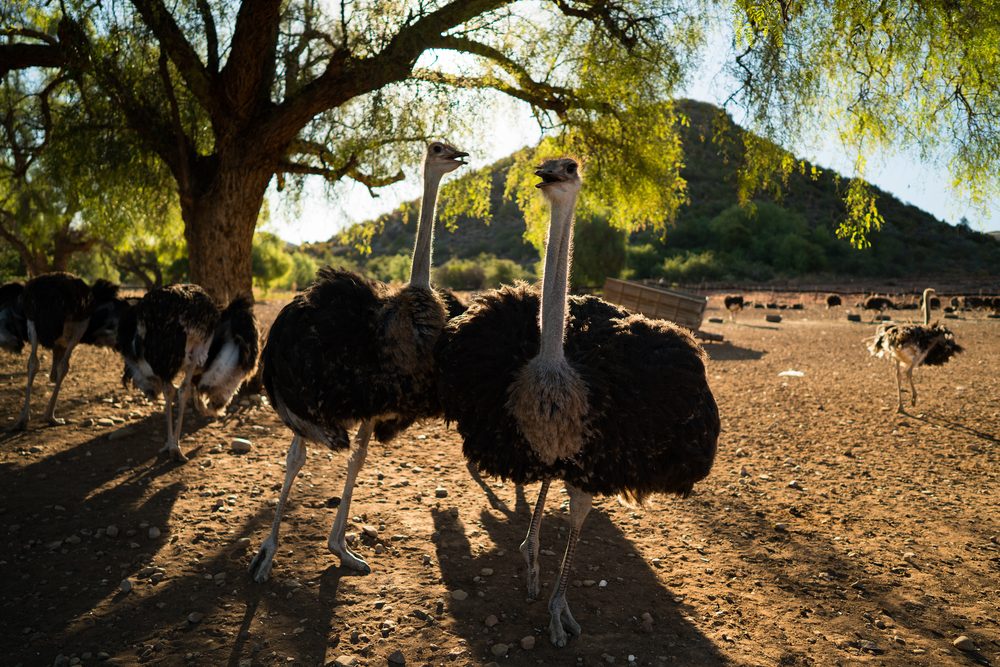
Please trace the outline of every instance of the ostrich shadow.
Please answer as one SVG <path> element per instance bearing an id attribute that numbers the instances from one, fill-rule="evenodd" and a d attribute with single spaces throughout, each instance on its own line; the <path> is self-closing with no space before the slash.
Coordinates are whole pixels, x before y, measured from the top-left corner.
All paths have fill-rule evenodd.
<path id="1" fill-rule="evenodd" d="M 704 347 L 710 359 L 714 361 L 733 361 L 760 360 L 768 352 L 755 350 L 734 345 L 728 342 L 724 342 Z"/>
<path id="2" fill-rule="evenodd" d="M 905 411 L 905 405 L 902 414 L 910 418 L 932 426 L 936 426 L 957 432 L 964 433 L 994 444 L 1000 444 L 1000 438 L 994 435 L 973 428 L 964 424 L 950 420 L 940 415 L 928 414 L 926 410 L 921 415 L 911 414 Z"/>
<path id="3" fill-rule="evenodd" d="M 488 656 L 498 643 L 508 645 L 507 659 L 514 665 L 535 665 L 540 659 L 600 661 L 617 653 L 623 661 L 630 654 L 663 655 L 665 644 L 678 664 L 709 666 L 736 664 L 690 621 L 696 610 L 675 600 L 675 594 L 652 566 L 634 555 L 627 536 L 600 508 L 593 508 L 584 524 L 571 575 L 568 599 L 574 616 L 582 628 L 581 636 L 571 636 L 566 648 L 554 648 L 548 637 L 549 614 L 546 603 L 559 570 L 569 528 L 568 509 L 560 500 L 568 497 L 551 490 L 540 534 L 541 591 L 534 602 L 527 599 L 525 562 L 519 550 L 530 520 L 528 516 L 510 516 L 483 508 L 477 516 L 464 516 L 455 508 L 430 508 L 435 529 L 432 537 L 444 586 L 454 593 L 445 603 L 457 633 L 464 637 L 472 651 Z M 653 632 L 644 631 L 640 618 L 646 612 L 653 616 Z M 529 635 L 536 641 L 531 652 L 520 649 L 519 641 Z M 484 632 L 483 619 L 492 614 L 501 622 Z M 463 591 L 469 596 L 459 601 L 454 594 Z M 537 496 L 537 485 L 533 485 L 527 495 Z M 471 528 L 472 521 L 483 529 Z"/>

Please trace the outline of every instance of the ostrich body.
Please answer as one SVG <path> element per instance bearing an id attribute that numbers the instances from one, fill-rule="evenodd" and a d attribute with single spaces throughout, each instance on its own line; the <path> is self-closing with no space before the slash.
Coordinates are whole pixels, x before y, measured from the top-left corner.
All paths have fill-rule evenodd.
<path id="1" fill-rule="evenodd" d="M 27 339 L 27 324 L 23 307 L 23 300 L 24 284 L 18 280 L 0 285 L 0 348 L 13 353 L 19 353 L 23 350 L 24 344 Z"/>
<path id="2" fill-rule="evenodd" d="M 735 314 L 743 309 L 744 305 L 744 300 L 742 295 L 725 295 L 724 302 L 725 306 L 729 312 L 730 320 L 734 322 Z"/>
<path id="3" fill-rule="evenodd" d="M 929 299 L 934 290 L 929 288 L 923 292 L 922 307 L 924 318 L 923 324 L 892 325 L 881 325 L 877 330 L 875 336 L 867 340 L 870 353 L 878 357 L 888 356 L 893 360 L 896 373 L 898 402 L 896 412 L 903 413 L 902 390 L 902 375 L 905 374 L 909 382 L 911 391 L 911 407 L 917 404 L 917 394 L 912 377 L 913 369 L 920 366 L 941 366 L 964 349 L 955 340 L 954 333 L 936 323 L 929 323 Z"/>
<path id="4" fill-rule="evenodd" d="M 220 311 L 210 296 L 201 287 L 191 284 L 180 284 L 155 289 L 149 292 L 123 317 L 118 330 L 118 345 L 125 362 L 122 379 L 125 386 L 132 383 L 151 400 L 163 394 L 166 402 L 167 440 L 160 453 L 168 453 L 175 461 L 184 462 L 189 459 L 180 451 L 179 443 L 184 411 L 194 376 L 204 369 L 215 332 L 220 322 Z M 180 386 L 176 428 L 172 416 L 172 404 L 178 391 L 173 384 L 174 377 L 183 372 L 185 376 Z"/>
<path id="5" fill-rule="evenodd" d="M 429 285 L 435 204 L 442 177 L 465 163 L 460 159 L 468 155 L 447 144 L 433 141 L 428 147 L 423 166 L 424 187 L 409 284 L 397 290 L 352 272 L 323 267 L 312 286 L 285 307 L 273 323 L 263 353 L 263 382 L 275 410 L 294 435 L 287 457 L 287 473 L 277 505 L 273 526 L 247 570 L 259 584 L 268 580 L 277 548 L 281 516 L 291 485 L 306 459 L 304 440 L 335 450 L 350 449 L 344 493 L 328 541 L 328 548 L 349 568 L 370 573 L 369 565 L 346 547 L 345 533 L 354 483 L 366 457 L 370 436 L 385 444 L 417 420 L 439 416 L 441 409 L 434 383 L 433 348 L 447 319 L 441 295 Z M 360 422 L 352 448 L 347 430 Z"/>
<path id="6" fill-rule="evenodd" d="M 37 276 L 25 285 L 21 297 L 26 328 L 26 338 L 31 347 L 27 370 L 28 377 L 23 411 L 13 428 L 17 430 L 26 428 L 29 421 L 31 392 L 34 378 L 39 368 L 37 349 L 39 345 L 52 350 L 53 360 L 49 378 L 55 385 L 42 418 L 46 422 L 53 425 L 63 423 L 54 417 L 54 408 L 61 385 L 68 371 L 70 358 L 75 347 L 81 343 L 102 347 L 114 347 L 116 331 L 120 317 L 128 308 L 127 300 L 118 296 L 119 287 L 107 280 L 98 279 L 91 288 L 82 278 L 61 271 Z"/>
<path id="7" fill-rule="evenodd" d="M 842 302 L 841 297 L 836 294 L 828 294 L 826 297 L 826 305 L 827 309 L 841 306 Z"/>
<path id="8" fill-rule="evenodd" d="M 259 354 L 259 333 L 256 319 L 253 312 L 253 303 L 248 296 L 235 299 L 222 311 L 219 324 L 213 336 L 205 362 L 193 379 L 197 407 L 204 415 L 221 415 L 245 379 L 253 374 L 256 368 Z"/>
<path id="9" fill-rule="evenodd" d="M 720 426 L 717 405 L 706 381 L 705 353 L 690 333 L 674 324 L 633 314 L 593 297 L 567 297 L 573 211 L 581 183 L 577 161 L 569 158 L 548 161 L 536 172 L 544 181 L 537 186 L 552 205 L 541 297 L 522 283 L 478 296 L 465 315 L 449 322 L 436 351 L 440 391 L 446 419 L 457 422 L 465 457 L 484 473 L 520 484 L 543 482 L 522 551 L 528 567 L 528 595 L 533 598 L 539 593 L 538 533 L 549 483 L 554 479 L 564 480 L 570 495 L 570 533 L 562 568 L 549 601 L 551 642 L 564 647 L 568 633 L 581 633 L 565 599 L 573 557 L 593 495 L 616 495 L 639 505 L 652 493 L 687 495 L 712 468 Z"/>
<path id="10" fill-rule="evenodd" d="M 862 308 L 865 310 L 873 310 L 872 321 L 873 322 L 876 315 L 880 315 L 887 309 L 892 309 L 895 307 L 892 301 L 885 297 L 873 295 L 873 296 L 867 298 L 862 304 Z"/>

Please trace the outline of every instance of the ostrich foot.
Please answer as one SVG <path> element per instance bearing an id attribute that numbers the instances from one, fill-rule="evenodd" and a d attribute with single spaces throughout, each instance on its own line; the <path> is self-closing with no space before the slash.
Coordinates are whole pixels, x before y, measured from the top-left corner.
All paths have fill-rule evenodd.
<path id="1" fill-rule="evenodd" d="M 57 418 L 53 416 L 49 416 L 51 417 L 44 418 L 45 423 L 51 426 L 56 426 L 65 425 L 65 419 Z"/>
<path id="2" fill-rule="evenodd" d="M 549 634 L 551 643 L 560 648 L 565 646 L 568 641 L 568 633 L 579 636 L 581 633 L 581 627 L 574 619 L 569 609 L 565 596 L 565 595 L 550 600 L 550 605 L 551 620 L 549 626 Z"/>
<path id="3" fill-rule="evenodd" d="M 339 542 L 332 540 L 328 542 L 328 546 L 331 552 L 339 557 L 341 562 L 341 566 L 367 574 L 371 574 L 371 568 L 366 562 L 351 552 L 346 545 L 344 539 Z"/>
<path id="4" fill-rule="evenodd" d="M 28 421 L 27 419 L 18 419 L 11 428 L 12 431 L 22 431 L 26 429 Z"/>
<path id="5" fill-rule="evenodd" d="M 167 453 L 174 460 L 181 463 L 187 462 L 189 459 L 182 453 L 176 440 L 169 440 L 157 453 Z"/>
<path id="6" fill-rule="evenodd" d="M 258 584 L 262 584 L 266 582 L 270 575 L 273 563 L 273 559 L 276 553 L 277 545 L 276 541 L 269 537 L 265 539 L 257 553 L 254 557 L 249 566 L 247 571 Z"/>

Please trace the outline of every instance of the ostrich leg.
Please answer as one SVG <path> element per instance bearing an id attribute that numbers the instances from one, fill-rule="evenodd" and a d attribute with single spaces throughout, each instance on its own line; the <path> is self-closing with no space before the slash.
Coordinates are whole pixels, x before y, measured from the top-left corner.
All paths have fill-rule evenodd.
<path id="1" fill-rule="evenodd" d="M 539 542 L 538 532 L 542 521 L 543 511 L 550 480 L 545 480 L 542 484 L 526 538 L 519 547 L 527 563 L 528 593 L 530 599 L 535 599 L 538 595 L 540 567 L 538 562 Z"/>
<path id="2" fill-rule="evenodd" d="M 549 628 L 550 640 L 556 647 L 564 647 L 567 641 L 567 628 L 571 634 L 579 635 L 582 631 L 579 625 L 573 618 L 568 606 L 566 595 L 572 564 L 582 525 L 591 508 L 593 496 L 567 484 L 570 497 L 570 516 L 571 530 L 558 580 L 549 602 L 551 617 Z"/>
<path id="3" fill-rule="evenodd" d="M 356 478 L 365 461 L 367 452 L 367 446 L 373 430 L 373 422 L 365 421 L 360 426 L 349 456 L 345 487 L 335 520 L 328 541 L 328 546 L 331 552 L 339 556 L 341 560 L 341 565 L 369 574 L 371 570 L 367 563 L 349 550 L 345 540 L 345 531 Z"/>
<path id="4" fill-rule="evenodd" d="M 27 324 L 28 337 L 31 343 L 31 352 L 29 356 L 27 368 L 27 384 L 24 408 L 21 415 L 13 426 L 13 430 L 22 430 L 26 428 L 29 420 L 30 408 L 30 400 L 32 384 L 40 366 L 37 354 L 38 342 L 34 322 L 28 319 Z"/>
<path id="5" fill-rule="evenodd" d="M 177 390 L 170 381 L 164 383 L 165 414 L 167 423 L 167 439 L 166 443 L 159 451 L 159 453 L 168 453 L 173 457 L 176 450 L 179 454 L 179 447 L 174 429 L 172 414 L 174 400 L 177 394 Z"/>
<path id="6" fill-rule="evenodd" d="M 903 404 L 901 392 L 902 392 L 901 377 L 902 374 L 901 369 L 901 363 L 897 361 L 895 365 L 896 371 L 897 393 L 897 413 L 904 413 Z"/>
<path id="7" fill-rule="evenodd" d="M 56 419 L 54 415 L 55 404 L 63 381 L 68 372 L 70 358 L 73 351 L 84 335 L 89 321 L 67 323 L 64 329 L 64 336 L 69 338 L 64 348 L 57 343 L 53 351 L 53 366 L 49 377 L 55 384 L 42 419 L 49 424 L 55 425 L 64 423 L 64 421 Z"/>
<path id="8" fill-rule="evenodd" d="M 195 371 L 194 367 L 189 367 L 184 379 L 179 390 L 179 399 L 177 424 L 173 436 L 172 444 L 169 448 L 169 452 L 172 458 L 179 462 L 187 462 L 188 458 L 180 451 L 179 443 L 184 413 L 191 386 L 193 376 Z"/>
<path id="9" fill-rule="evenodd" d="M 248 572 L 257 583 L 265 583 L 269 577 L 278 543 L 278 537 L 283 509 L 293 481 L 305 463 L 306 457 L 306 451 L 300 436 L 295 435 L 290 446 L 286 460 L 286 475 L 278 502 L 276 506 L 276 512 L 271 531 L 261 546 L 248 568 Z"/>

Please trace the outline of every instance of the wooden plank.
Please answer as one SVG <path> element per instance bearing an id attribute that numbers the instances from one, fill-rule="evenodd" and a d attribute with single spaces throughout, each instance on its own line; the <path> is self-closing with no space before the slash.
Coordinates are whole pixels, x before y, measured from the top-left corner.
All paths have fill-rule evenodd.
<path id="1" fill-rule="evenodd" d="M 609 278 L 605 282 L 604 298 L 608 301 L 653 318 L 670 320 L 694 330 L 698 330 L 707 304 L 707 299 L 696 297 L 638 283 Z"/>

